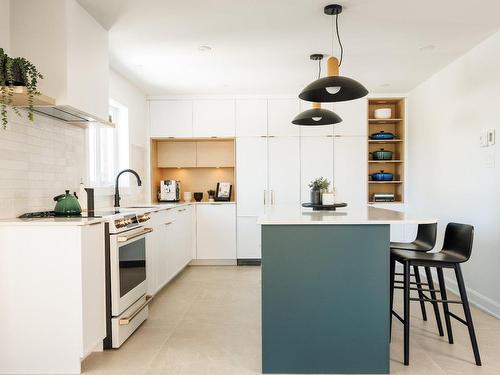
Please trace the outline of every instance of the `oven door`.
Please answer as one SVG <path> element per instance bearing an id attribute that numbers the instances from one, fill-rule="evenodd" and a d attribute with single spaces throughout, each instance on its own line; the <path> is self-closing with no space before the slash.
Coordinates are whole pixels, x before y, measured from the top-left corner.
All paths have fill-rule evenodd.
<path id="1" fill-rule="evenodd" d="M 111 291 L 112 307 L 112 315 L 117 316 L 121 314 L 133 304 L 147 292 L 146 265 L 146 237 L 148 233 L 152 232 L 152 228 L 137 228 L 118 234 L 111 234 L 110 239 Z"/>

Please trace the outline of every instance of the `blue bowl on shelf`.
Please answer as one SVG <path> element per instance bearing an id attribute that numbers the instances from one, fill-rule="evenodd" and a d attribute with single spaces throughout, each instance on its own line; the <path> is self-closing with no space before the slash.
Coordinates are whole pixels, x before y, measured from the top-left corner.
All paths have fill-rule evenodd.
<path id="1" fill-rule="evenodd" d="M 388 140 L 396 138 L 394 137 L 396 136 L 392 133 L 387 133 L 383 131 L 381 131 L 377 133 L 374 133 L 369 137 L 373 140 Z"/>
<path id="2" fill-rule="evenodd" d="M 370 175 L 373 181 L 393 181 L 394 178 L 394 174 L 392 173 L 388 173 L 381 170 L 380 172 L 374 173 Z"/>

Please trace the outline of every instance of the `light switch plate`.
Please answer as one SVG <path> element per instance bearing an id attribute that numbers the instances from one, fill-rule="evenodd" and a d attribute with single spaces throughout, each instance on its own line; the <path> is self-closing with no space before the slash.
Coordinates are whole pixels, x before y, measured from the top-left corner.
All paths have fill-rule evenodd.
<path id="1" fill-rule="evenodd" d="M 479 139 L 479 143 L 480 147 L 488 147 L 488 133 L 486 130 L 482 130 L 484 131 L 481 131 Z"/>
<path id="2" fill-rule="evenodd" d="M 495 129 L 488 129 L 487 132 L 487 138 L 488 146 L 491 146 L 495 144 Z"/>

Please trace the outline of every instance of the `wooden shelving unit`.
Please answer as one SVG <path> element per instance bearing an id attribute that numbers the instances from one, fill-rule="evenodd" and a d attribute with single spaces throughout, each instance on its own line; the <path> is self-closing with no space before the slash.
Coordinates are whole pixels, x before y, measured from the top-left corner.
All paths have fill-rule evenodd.
<path id="1" fill-rule="evenodd" d="M 373 202 L 373 194 L 378 193 L 393 193 L 396 200 L 392 203 L 404 203 L 404 178 L 405 162 L 404 157 L 405 135 L 405 102 L 404 98 L 372 98 L 368 100 L 368 117 L 367 121 L 368 135 L 382 131 L 395 134 L 396 138 L 391 140 L 373 140 L 369 138 L 367 143 L 368 151 L 368 195 L 367 199 L 368 203 L 390 203 L 388 202 Z M 394 152 L 392 160 L 372 160 L 371 153 L 381 149 Z M 394 181 L 371 181 L 370 174 L 382 171 L 394 174 Z M 374 115 L 374 111 L 379 108 L 391 108 L 392 116 L 390 119 L 376 119 Z"/>
<path id="2" fill-rule="evenodd" d="M 28 93 L 26 87 L 22 86 L 15 86 L 13 94 L 13 105 L 17 107 L 24 107 L 29 105 L 28 98 Z M 55 99 L 51 97 L 41 94 L 42 95 L 35 96 L 34 99 L 33 105 L 42 106 L 51 106 L 55 105 Z"/>

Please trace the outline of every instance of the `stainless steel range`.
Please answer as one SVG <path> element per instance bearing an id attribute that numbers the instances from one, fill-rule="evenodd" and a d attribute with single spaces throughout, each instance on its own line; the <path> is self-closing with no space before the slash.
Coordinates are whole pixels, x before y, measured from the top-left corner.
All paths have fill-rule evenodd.
<path id="1" fill-rule="evenodd" d="M 153 297 L 147 295 L 146 262 L 146 237 L 154 229 L 144 226 L 150 218 L 150 213 L 138 215 L 134 213 L 121 213 L 113 216 L 106 224 L 106 254 L 107 336 L 104 341 L 104 349 L 120 347 L 126 340 L 148 316 L 148 305 Z"/>

